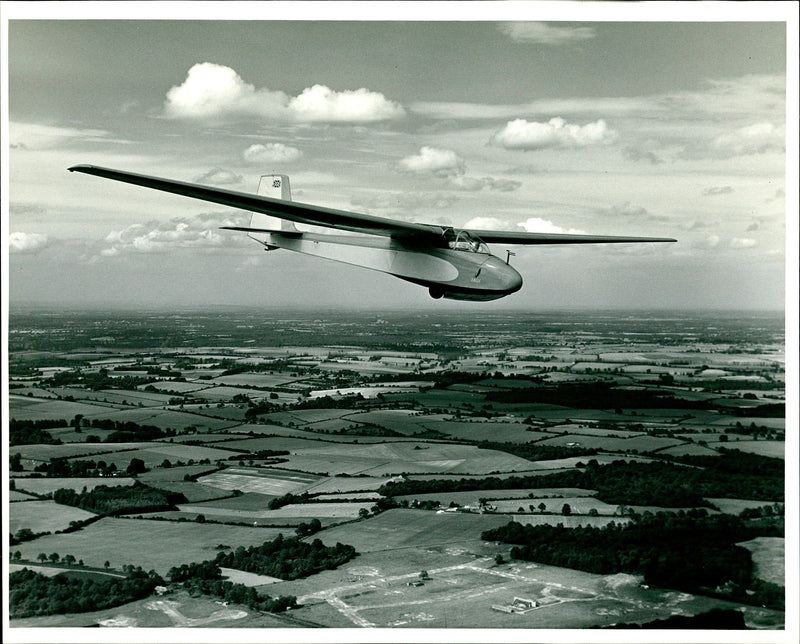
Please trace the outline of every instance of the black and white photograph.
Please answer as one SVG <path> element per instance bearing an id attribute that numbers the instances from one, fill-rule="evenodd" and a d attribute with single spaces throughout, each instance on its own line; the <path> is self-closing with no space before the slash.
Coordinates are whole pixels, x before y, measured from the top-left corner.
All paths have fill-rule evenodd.
<path id="1" fill-rule="evenodd" d="M 11 642 L 796 642 L 798 637 L 798 4 L 790 2 L 2 2 L 2 222 L 3 640 Z"/>

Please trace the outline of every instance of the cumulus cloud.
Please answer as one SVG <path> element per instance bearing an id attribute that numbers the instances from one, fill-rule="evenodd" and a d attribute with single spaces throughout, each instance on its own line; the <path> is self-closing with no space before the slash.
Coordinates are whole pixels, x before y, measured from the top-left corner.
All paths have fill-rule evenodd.
<path id="1" fill-rule="evenodd" d="M 530 122 L 524 119 L 516 119 L 508 122 L 505 127 L 493 135 L 490 142 L 495 145 L 508 149 L 535 150 L 553 148 L 578 148 L 596 145 L 603 145 L 613 142 L 617 137 L 617 132 L 609 128 L 603 119 L 581 126 L 567 123 L 563 118 L 555 117 L 545 123 L 539 122 Z"/>
<path id="2" fill-rule="evenodd" d="M 296 161 L 303 155 L 299 149 L 279 143 L 268 143 L 266 144 L 253 144 L 244 151 L 243 156 L 246 161 L 252 163 L 286 163 Z"/>
<path id="3" fill-rule="evenodd" d="M 759 154 L 769 152 L 782 152 L 785 148 L 785 138 L 783 132 L 767 121 L 740 128 L 731 133 L 721 135 L 712 140 L 712 150 L 722 156 L 737 156 Z"/>
<path id="4" fill-rule="evenodd" d="M 125 253 L 165 253 L 173 251 L 177 248 L 185 248 L 208 252 L 221 251 L 241 244 L 247 241 L 245 236 L 218 230 L 220 226 L 241 226 L 246 224 L 246 215 L 212 214 L 204 214 L 191 217 L 175 217 L 166 222 L 151 221 L 143 224 L 135 224 L 119 231 L 113 231 L 106 236 L 105 242 L 108 246 L 100 251 L 101 256 L 111 257 Z"/>
<path id="5" fill-rule="evenodd" d="M 517 226 L 522 228 L 527 232 L 552 233 L 581 234 L 586 234 L 585 231 L 578 229 L 565 229 L 556 225 L 551 221 L 540 218 L 528 218 L 526 221 L 518 223 Z"/>
<path id="6" fill-rule="evenodd" d="M 515 231 L 519 225 L 493 217 L 475 217 L 466 222 L 463 227 L 469 230 Z"/>
<path id="7" fill-rule="evenodd" d="M 498 25 L 498 29 L 504 34 L 516 42 L 529 42 L 547 45 L 559 45 L 591 39 L 595 37 L 595 30 L 590 27 L 564 27 L 542 22 L 503 22 Z"/>
<path id="8" fill-rule="evenodd" d="M 412 174 L 423 175 L 431 175 L 444 178 L 463 175 L 465 171 L 465 162 L 457 153 L 452 150 L 423 146 L 417 155 L 407 156 L 398 162 L 397 167 L 400 171 Z"/>
<path id="9" fill-rule="evenodd" d="M 400 105 L 387 99 L 382 94 L 362 88 L 357 90 L 337 92 L 323 85 L 316 85 L 307 88 L 298 96 L 290 100 L 287 108 L 296 120 L 308 122 L 369 122 L 387 120 L 404 116 L 404 110 Z"/>
<path id="10" fill-rule="evenodd" d="M 48 245 L 48 239 L 46 235 L 42 234 L 34 233 L 14 232 L 9 235 L 9 248 L 10 252 L 21 254 L 27 254 L 37 253 Z"/>
<path id="11" fill-rule="evenodd" d="M 167 93 L 164 108 L 165 115 L 172 118 L 207 119 L 242 116 L 280 119 L 298 122 L 336 122 L 359 123 L 380 121 L 402 117 L 405 113 L 402 106 L 388 99 L 380 93 L 363 88 L 338 92 L 326 86 L 318 84 L 306 89 L 296 97 L 290 97 L 285 93 L 264 88 L 260 89 L 246 82 L 231 67 L 205 62 L 193 65 L 182 84 L 172 87 Z"/>
<path id="12" fill-rule="evenodd" d="M 215 185 L 230 185 L 242 183 L 243 177 L 223 168 L 216 167 L 201 175 L 195 178 L 193 182 Z"/>
<path id="13" fill-rule="evenodd" d="M 759 225 L 757 222 L 753 222 L 747 227 L 746 232 L 751 232 L 756 231 L 759 229 Z"/>
<path id="14" fill-rule="evenodd" d="M 747 249 L 756 247 L 758 244 L 757 240 L 750 238 L 733 238 L 730 242 L 730 247 L 733 249 Z"/>
<path id="15" fill-rule="evenodd" d="M 733 193 L 734 189 L 730 186 L 722 186 L 720 187 L 710 187 L 703 190 L 702 193 L 705 196 L 714 196 Z"/>

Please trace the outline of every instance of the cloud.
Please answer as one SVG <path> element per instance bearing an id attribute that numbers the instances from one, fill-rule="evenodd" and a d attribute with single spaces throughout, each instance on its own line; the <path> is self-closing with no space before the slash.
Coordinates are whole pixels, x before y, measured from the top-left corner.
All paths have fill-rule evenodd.
<path id="1" fill-rule="evenodd" d="M 476 217 L 471 219 L 464 224 L 463 228 L 470 230 L 515 231 L 519 225 L 493 217 Z"/>
<path id="2" fill-rule="evenodd" d="M 733 193 L 734 191 L 733 187 L 729 186 L 724 186 L 720 187 L 710 187 L 703 190 L 702 193 L 705 196 L 714 196 Z"/>
<path id="3" fill-rule="evenodd" d="M 733 238 L 730 242 L 730 247 L 733 249 L 747 249 L 756 247 L 758 244 L 757 240 L 750 238 Z"/>
<path id="4" fill-rule="evenodd" d="M 541 22 L 503 22 L 498 25 L 498 29 L 504 34 L 516 42 L 529 42 L 547 45 L 560 45 L 587 40 L 595 37 L 595 29 L 588 27 L 563 27 Z"/>
<path id="5" fill-rule="evenodd" d="M 9 235 L 9 248 L 10 252 L 21 254 L 30 254 L 37 253 L 48 245 L 48 239 L 46 235 L 42 234 L 34 233 L 14 232 Z"/>
<path id="6" fill-rule="evenodd" d="M 785 138 L 781 129 L 777 128 L 768 122 L 762 122 L 737 129 L 731 133 L 721 135 L 716 137 L 711 144 L 712 151 L 724 157 L 760 154 L 767 152 L 783 152 L 785 148 Z"/>
<path id="7" fill-rule="evenodd" d="M 635 206 L 629 202 L 613 205 L 608 208 L 597 211 L 604 216 L 615 218 L 624 218 L 645 220 L 652 221 L 668 221 L 669 217 L 651 214 L 643 206 Z"/>
<path id="8" fill-rule="evenodd" d="M 617 137 L 617 133 L 608 127 L 603 119 L 582 126 L 570 124 L 560 117 L 551 118 L 547 123 L 537 122 L 530 122 L 524 119 L 516 119 L 511 121 L 491 138 L 490 143 L 508 149 L 535 150 L 553 148 L 579 148 L 594 145 L 603 145 L 613 142 Z"/>
<path id="9" fill-rule="evenodd" d="M 269 143 L 267 144 L 256 144 L 252 145 L 245 150 L 243 154 L 244 159 L 250 163 L 286 163 L 296 161 L 303 155 L 299 149 L 279 143 Z"/>
<path id="10" fill-rule="evenodd" d="M 518 181 L 503 179 L 497 179 L 490 177 L 477 178 L 464 176 L 449 177 L 448 185 L 456 190 L 469 191 L 479 191 L 485 189 L 502 192 L 511 192 L 520 188 L 522 183 Z"/>
<path id="11" fill-rule="evenodd" d="M 217 167 L 195 178 L 193 182 L 215 185 L 229 185 L 238 184 L 243 182 L 243 177 L 225 169 Z"/>
<path id="12" fill-rule="evenodd" d="M 664 160 L 660 157 L 650 150 L 645 150 L 635 146 L 628 146 L 622 151 L 626 159 L 633 161 L 647 161 L 654 165 L 664 164 Z"/>
<path id="13" fill-rule="evenodd" d="M 715 234 L 712 234 L 701 240 L 697 240 L 692 243 L 692 247 L 698 249 L 713 249 L 718 247 L 721 241 L 719 236 Z"/>
<path id="14" fill-rule="evenodd" d="M 530 218 L 525 221 L 517 224 L 518 227 L 522 227 L 527 232 L 579 234 L 586 234 L 585 231 L 577 229 L 565 229 L 556 225 L 551 221 L 539 218 Z"/>
<path id="15" fill-rule="evenodd" d="M 315 85 L 304 90 L 298 96 L 291 98 L 284 92 L 265 89 L 257 89 L 251 84 L 247 83 L 230 67 L 205 62 L 193 65 L 182 84 L 171 88 L 166 95 L 164 114 L 171 118 L 200 119 L 216 119 L 230 117 L 252 117 L 278 119 L 297 122 L 335 122 L 362 123 L 380 121 L 402 117 L 405 113 L 402 106 L 386 98 L 380 93 L 363 88 L 338 92 L 324 85 Z"/>
<path id="16" fill-rule="evenodd" d="M 211 252 L 225 251 L 249 241 L 245 236 L 219 230 L 219 226 L 241 226 L 246 224 L 247 215 L 237 215 L 215 213 L 198 215 L 193 217 L 175 217 L 166 222 L 151 221 L 143 224 L 135 224 L 119 231 L 113 231 L 106 236 L 105 242 L 108 246 L 100 251 L 100 256 L 111 257 L 126 253 L 168 253 L 180 248 Z"/>
<path id="17" fill-rule="evenodd" d="M 380 93 L 370 91 L 364 88 L 352 91 L 337 92 L 323 85 L 315 85 L 307 89 L 289 102 L 288 109 L 296 120 L 307 122 L 357 122 L 361 123 L 387 120 L 402 117 L 405 113 L 400 105 L 387 99 Z"/>
<path id="18" fill-rule="evenodd" d="M 64 127 L 9 121 L 9 128 L 10 148 L 23 151 L 51 149 L 67 142 L 104 142 L 129 143 L 129 141 L 113 139 L 108 131 L 99 129 Z"/>
<path id="19" fill-rule="evenodd" d="M 457 153 L 452 150 L 423 146 L 417 155 L 406 156 L 397 163 L 397 169 L 402 172 L 419 175 L 431 175 L 442 178 L 464 175 L 465 169 L 465 162 Z"/>
<path id="20" fill-rule="evenodd" d="M 754 222 L 748 226 L 746 230 L 746 232 L 751 232 L 759 230 L 759 224 L 756 222 Z"/>
<path id="21" fill-rule="evenodd" d="M 457 198 L 445 193 L 435 192 L 398 192 L 355 196 L 350 203 L 357 208 L 383 210 L 395 210 L 442 209 L 450 209 Z"/>

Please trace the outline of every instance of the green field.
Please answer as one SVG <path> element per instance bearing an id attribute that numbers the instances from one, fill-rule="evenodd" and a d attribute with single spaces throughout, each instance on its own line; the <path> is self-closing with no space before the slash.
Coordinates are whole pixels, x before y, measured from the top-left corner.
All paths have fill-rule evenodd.
<path id="1" fill-rule="evenodd" d="M 112 486 L 129 486 L 133 484 L 134 479 L 127 477 L 106 477 L 102 478 L 30 478 L 16 479 L 17 488 L 37 494 L 48 494 L 60 489 L 70 489 L 80 492 L 85 486 L 89 492 L 99 485 Z"/>
<path id="2" fill-rule="evenodd" d="M 317 535 L 326 545 L 334 545 L 337 541 L 353 545 L 358 552 L 370 552 L 413 547 L 444 546 L 479 539 L 481 532 L 508 523 L 508 516 L 501 516 L 454 513 L 439 514 L 427 511 L 393 509 L 368 520 L 329 529 Z"/>
<path id="3" fill-rule="evenodd" d="M 25 542 L 14 548 L 22 552 L 23 558 L 34 560 L 40 552 L 70 554 L 84 561 L 87 566 L 102 568 L 105 561 L 109 561 L 112 568 L 120 569 L 125 564 L 139 565 L 145 570 L 154 570 L 165 576 L 171 567 L 215 558 L 217 544 L 225 544 L 233 547 L 258 545 L 277 536 L 280 532 L 287 533 L 287 529 L 260 528 L 140 519 L 105 518 L 78 531 L 68 534 L 43 536 L 33 542 Z"/>
<path id="4" fill-rule="evenodd" d="M 82 521 L 95 516 L 93 513 L 76 508 L 57 504 L 52 501 L 30 501 L 22 503 L 16 503 L 13 507 L 13 512 L 10 512 L 9 531 L 14 533 L 23 528 L 27 528 L 36 533 L 47 531 L 53 532 L 67 528 L 72 521 Z M 26 557 L 33 560 L 38 552 L 31 557 Z M 41 538 L 32 543 L 41 543 Z M 53 551 L 48 550 L 47 554 Z"/>

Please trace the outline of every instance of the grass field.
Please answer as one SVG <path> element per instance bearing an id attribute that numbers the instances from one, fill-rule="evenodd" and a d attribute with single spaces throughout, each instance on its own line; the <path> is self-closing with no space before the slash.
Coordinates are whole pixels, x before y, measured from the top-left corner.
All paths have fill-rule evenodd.
<path id="1" fill-rule="evenodd" d="M 713 443 L 709 442 L 708 446 L 712 448 L 724 447 L 728 449 L 734 449 L 750 453 L 777 458 L 785 458 L 785 443 L 782 441 L 754 441 L 746 440 L 730 441 L 726 443 Z"/>
<path id="2" fill-rule="evenodd" d="M 508 512 L 512 513 L 519 512 L 518 508 L 522 507 L 524 513 L 539 514 L 539 505 L 544 503 L 547 512 L 561 514 L 564 504 L 569 504 L 572 514 L 587 515 L 591 509 L 597 510 L 599 514 L 609 516 L 614 514 L 618 506 L 605 503 L 591 496 L 558 496 L 556 497 L 543 497 L 527 500 L 501 500 L 493 501 L 492 505 L 500 512 Z M 530 505 L 534 505 L 534 510 L 530 510 Z"/>
<path id="3" fill-rule="evenodd" d="M 109 412 L 115 412 L 116 408 L 108 404 L 93 404 L 45 399 L 32 399 L 11 394 L 9 398 L 9 417 L 21 420 L 62 419 L 72 419 L 75 415 L 80 414 L 89 419 L 96 417 L 100 418 Z"/>
<path id="4" fill-rule="evenodd" d="M 778 537 L 759 537 L 752 540 L 738 544 L 751 551 L 756 573 L 759 578 L 769 582 L 783 586 L 786 586 L 785 559 L 785 539 Z"/>
<path id="5" fill-rule="evenodd" d="M 17 503 L 10 507 L 9 526 L 10 533 L 15 533 L 22 528 L 28 528 L 35 533 L 47 531 L 51 532 L 68 528 L 71 521 L 82 521 L 95 516 L 93 513 L 69 506 L 59 505 L 52 501 L 30 501 L 22 503 Z M 37 553 L 29 559 L 34 560 Z M 39 539 L 33 543 L 39 543 Z M 53 551 L 47 551 L 48 554 Z"/>
<path id="6" fill-rule="evenodd" d="M 358 552 L 372 552 L 401 548 L 439 546 L 457 544 L 464 541 L 478 539 L 482 531 L 507 524 L 510 518 L 501 516 L 455 513 L 439 514 L 427 511 L 394 509 L 367 520 L 332 528 L 316 535 L 327 545 L 335 545 L 336 541 L 353 545 Z"/>
<path id="7" fill-rule="evenodd" d="M 102 459 L 109 463 L 117 452 L 129 453 L 143 446 L 158 446 L 158 443 L 71 443 L 59 445 L 21 445 L 8 448 L 10 454 L 20 453 L 23 461 L 47 462 L 52 458 L 92 458 L 97 461 L 100 454 L 104 455 Z M 131 460 L 129 456 L 127 463 Z"/>
<path id="8" fill-rule="evenodd" d="M 232 547 L 258 545 L 277 536 L 280 532 L 287 533 L 286 529 L 259 528 L 212 524 L 182 523 L 141 519 L 105 518 L 74 533 L 44 536 L 34 541 L 21 544 L 15 548 L 21 551 L 24 558 L 34 560 L 40 552 L 57 552 L 63 556 L 68 553 L 85 562 L 87 566 L 103 567 L 105 561 L 109 561 L 112 568 L 120 569 L 125 564 L 141 565 L 144 570 L 155 570 L 164 576 L 172 566 L 215 558 L 217 544 L 226 544 Z"/>
<path id="9" fill-rule="evenodd" d="M 356 519 L 362 507 L 368 511 L 375 504 L 371 501 L 360 503 L 335 503 L 331 502 L 321 503 L 291 504 L 275 510 L 269 510 L 264 502 L 259 508 L 235 509 L 226 506 L 218 507 L 213 501 L 200 504 L 186 504 L 177 506 L 180 511 L 186 513 L 202 513 L 208 518 L 215 518 L 219 516 L 232 517 L 242 521 L 253 521 L 262 519 L 275 520 L 289 518 L 316 518 Z"/>
<path id="10" fill-rule="evenodd" d="M 744 510 L 750 508 L 759 508 L 773 504 L 763 501 L 750 500 L 740 499 L 712 498 L 706 499 L 719 508 L 721 512 L 728 514 L 733 514 L 737 515 Z"/>
<path id="11" fill-rule="evenodd" d="M 113 608 L 94 612 L 29 618 L 14 620 L 11 624 L 11 628 L 36 628 L 51 627 L 72 628 L 104 626 L 111 627 L 171 628 L 175 627 L 194 628 L 210 627 L 227 628 L 292 628 L 298 625 L 290 616 L 253 613 L 244 607 L 233 605 L 222 607 L 211 597 L 202 596 L 192 597 L 182 590 L 160 599 L 150 597 Z"/>
<path id="12" fill-rule="evenodd" d="M 46 494 L 51 493 L 58 489 L 70 489 L 80 492 L 85 486 L 89 491 L 100 485 L 111 486 L 129 486 L 133 484 L 134 479 L 126 477 L 105 477 L 103 478 L 31 478 L 17 479 L 17 483 L 18 488 L 38 494 Z"/>

